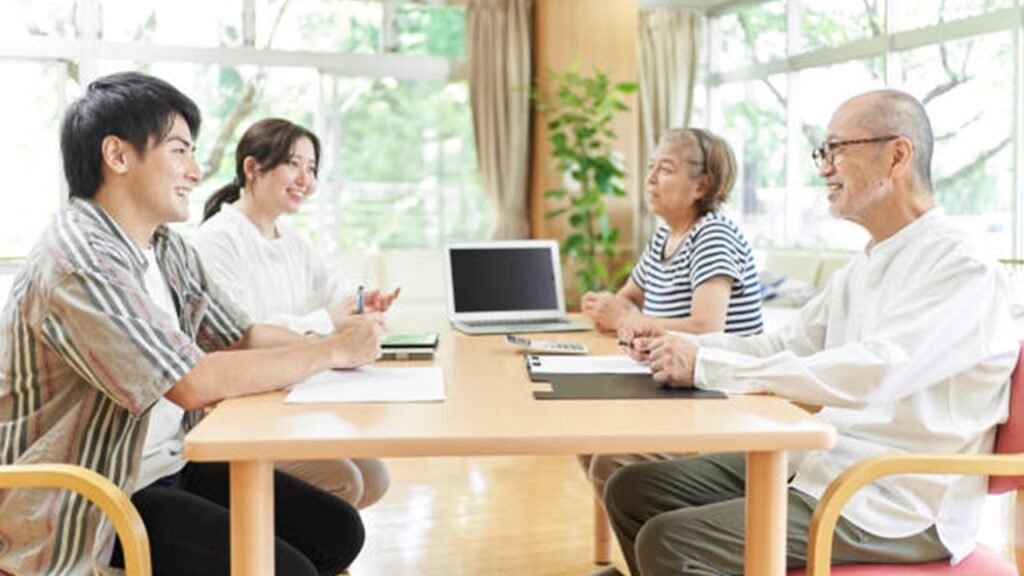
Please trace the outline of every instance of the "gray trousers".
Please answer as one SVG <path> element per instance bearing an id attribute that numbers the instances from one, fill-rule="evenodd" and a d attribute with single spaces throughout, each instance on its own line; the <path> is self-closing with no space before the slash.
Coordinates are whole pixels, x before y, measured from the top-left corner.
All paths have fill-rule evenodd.
<path id="1" fill-rule="evenodd" d="M 609 518 L 632 576 L 702 575 L 742 575 L 744 558 L 745 455 L 741 454 L 707 454 L 665 461 L 636 463 L 623 467 L 611 477 L 606 485 L 604 499 Z M 947 558 L 951 555 L 940 542 L 935 527 L 905 538 L 883 538 L 864 531 L 842 517 L 836 525 L 832 564 L 867 563 L 919 563 Z M 788 492 L 787 569 L 806 566 L 808 529 L 817 500 L 791 488 Z"/>

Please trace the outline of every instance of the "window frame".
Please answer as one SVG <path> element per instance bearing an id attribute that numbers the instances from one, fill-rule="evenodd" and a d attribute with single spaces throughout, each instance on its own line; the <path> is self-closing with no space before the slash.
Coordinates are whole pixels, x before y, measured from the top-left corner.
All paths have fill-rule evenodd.
<path id="1" fill-rule="evenodd" d="M 127 53 L 132 61 L 142 63 L 173 63 L 209 65 L 303 68 L 315 70 L 321 77 L 320 85 L 310 87 L 318 93 L 313 130 L 325 134 L 330 120 L 322 87 L 325 77 L 342 76 L 419 81 L 469 82 L 468 65 L 464 58 L 390 52 L 388 47 L 397 45 L 397 30 L 394 24 L 395 14 L 401 5 L 424 7 L 465 6 L 464 0 L 367 0 L 381 4 L 381 32 L 377 54 L 347 54 L 330 52 L 263 49 L 256 47 L 256 0 L 242 0 L 242 47 L 205 47 L 104 40 L 100 37 L 101 0 L 77 0 L 76 21 L 77 35 L 73 37 L 0 37 L 0 60 L 60 61 L 78 66 L 80 84 L 83 88 L 99 76 L 100 62 L 107 60 L 124 60 Z M 327 219 L 318 214 L 310 224 L 322 238 L 333 232 Z M 59 189 L 45 192 L 59 195 L 59 207 L 66 207 L 68 200 L 67 184 L 62 178 Z M 0 274 L 25 260 L 23 256 L 0 261 Z M 62 107 L 69 103 L 69 97 L 61 94 Z"/>
<path id="2" fill-rule="evenodd" d="M 786 189 L 793 190 L 801 188 L 807 167 L 802 165 L 798 146 L 801 136 L 799 71 L 873 57 L 881 57 L 886 85 L 892 85 L 898 77 L 898 54 L 905 51 L 1000 32 L 1009 32 L 1013 40 L 1015 83 L 1013 97 L 1015 121 L 1011 130 L 1015 188 L 1012 198 L 1011 253 L 1007 256 L 1018 259 L 1024 257 L 1024 201 L 1020 198 L 1024 188 L 1024 149 L 1020 137 L 1024 132 L 1024 80 L 1021 67 L 1024 56 L 1022 33 L 1024 29 L 1024 6 L 1001 8 L 982 14 L 910 30 L 900 30 L 896 18 L 901 0 L 884 0 L 885 16 L 879 36 L 852 41 L 838 46 L 805 51 L 797 51 L 801 34 L 801 0 L 786 0 L 787 20 L 786 57 L 762 62 L 724 73 L 717 71 L 716 44 L 721 34 L 717 18 L 772 0 L 736 0 L 708 10 L 706 14 L 708 32 L 704 41 L 707 58 L 705 89 L 706 108 L 711 130 L 721 129 L 714 124 L 719 117 L 716 90 L 724 84 L 761 80 L 779 74 L 785 74 L 788 80 L 786 152 Z M 782 245 L 792 246 L 797 243 L 791 226 L 786 226 Z"/>

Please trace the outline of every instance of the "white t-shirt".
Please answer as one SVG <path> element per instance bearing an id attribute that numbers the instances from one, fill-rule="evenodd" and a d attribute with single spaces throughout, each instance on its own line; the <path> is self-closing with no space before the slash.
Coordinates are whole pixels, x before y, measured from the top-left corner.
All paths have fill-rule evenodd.
<path id="1" fill-rule="evenodd" d="M 837 444 L 830 450 L 807 453 L 797 467 L 792 487 L 818 498 L 840 473 L 857 462 L 876 455 L 905 452 L 956 454 L 991 453 L 996 427 L 1008 416 L 1009 378 L 1020 348 L 1012 320 L 1008 283 L 1001 269 L 935 208 L 882 242 L 869 247 L 834 275 L 824 291 L 807 304 L 791 324 L 770 334 L 743 338 L 720 335 L 700 336 L 695 376 L 699 388 L 747 392 L 769 392 L 801 402 L 825 406 L 818 416 L 837 427 Z M 973 549 L 987 480 L 979 476 L 931 475 L 899 475 L 882 478 L 855 493 L 842 515 L 868 532 L 891 538 L 913 535 L 935 524 L 941 540 L 957 562 Z"/>
<path id="2" fill-rule="evenodd" d="M 255 321 L 279 325 L 300 333 L 330 334 L 334 328 L 327 309 L 344 299 L 347 291 L 329 275 L 320 256 L 281 219 L 276 223 L 280 237 L 269 239 L 263 236 L 251 220 L 231 205 L 223 205 L 220 211 L 200 227 L 193 241 L 208 275 Z"/>
<path id="3" fill-rule="evenodd" d="M 183 454 L 183 436 L 182 425 L 184 410 L 162 396 L 151 409 L 149 423 L 144 443 L 142 460 L 136 486 L 137 490 L 145 487 L 163 477 L 180 471 L 186 464 Z M 150 248 L 144 250 L 148 263 L 144 279 L 146 289 L 153 301 L 165 312 L 173 318 L 177 317 L 176 309 L 167 283 L 156 260 L 154 249 Z"/>

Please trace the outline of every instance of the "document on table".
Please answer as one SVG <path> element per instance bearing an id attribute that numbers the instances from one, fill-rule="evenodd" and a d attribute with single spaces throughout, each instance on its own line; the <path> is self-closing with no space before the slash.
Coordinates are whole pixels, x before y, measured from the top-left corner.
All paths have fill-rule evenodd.
<path id="1" fill-rule="evenodd" d="M 379 402 L 420 402 L 443 401 L 445 397 L 443 370 L 439 367 L 386 368 L 370 366 L 352 370 L 331 370 L 319 373 L 295 385 L 285 400 L 286 403 L 356 403 Z"/>
<path id="2" fill-rule="evenodd" d="M 598 355 L 576 356 L 550 355 L 530 355 L 526 356 L 527 365 L 531 375 L 548 374 L 651 374 L 649 365 L 634 361 L 630 356 L 624 355 Z"/>

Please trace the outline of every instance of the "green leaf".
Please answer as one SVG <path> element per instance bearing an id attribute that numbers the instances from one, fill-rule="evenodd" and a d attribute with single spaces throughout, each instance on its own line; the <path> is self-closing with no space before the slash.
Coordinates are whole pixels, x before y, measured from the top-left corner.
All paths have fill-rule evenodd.
<path id="1" fill-rule="evenodd" d="M 563 252 L 568 254 L 577 253 L 583 251 L 586 245 L 586 241 L 583 235 L 578 233 L 572 233 L 563 242 Z"/>
<path id="2" fill-rule="evenodd" d="M 621 266 L 617 269 L 612 272 L 611 279 L 612 283 L 617 284 L 619 283 L 619 281 L 627 277 L 631 272 L 633 267 L 633 263 L 629 262 Z"/>
<path id="3" fill-rule="evenodd" d="M 611 142 L 617 137 L 611 125 L 627 107 L 625 96 L 636 91 L 636 84 L 631 82 L 615 82 L 602 70 L 592 69 L 587 73 L 580 72 L 579 64 L 575 63 L 563 73 L 549 68 L 543 82 L 544 94 L 538 89 L 531 94 L 538 109 L 544 110 L 552 158 L 567 187 L 546 191 L 544 197 L 563 202 L 562 206 L 546 213 L 544 217 L 567 217 L 571 232 L 562 242 L 561 253 L 575 260 L 577 284 L 581 291 L 602 288 L 617 282 L 619 278 L 610 279 L 608 269 L 612 259 L 619 254 L 619 231 L 612 227 L 607 216 L 606 199 L 613 196 L 624 196 L 623 180 L 626 176 L 621 160 L 612 149 Z"/>

